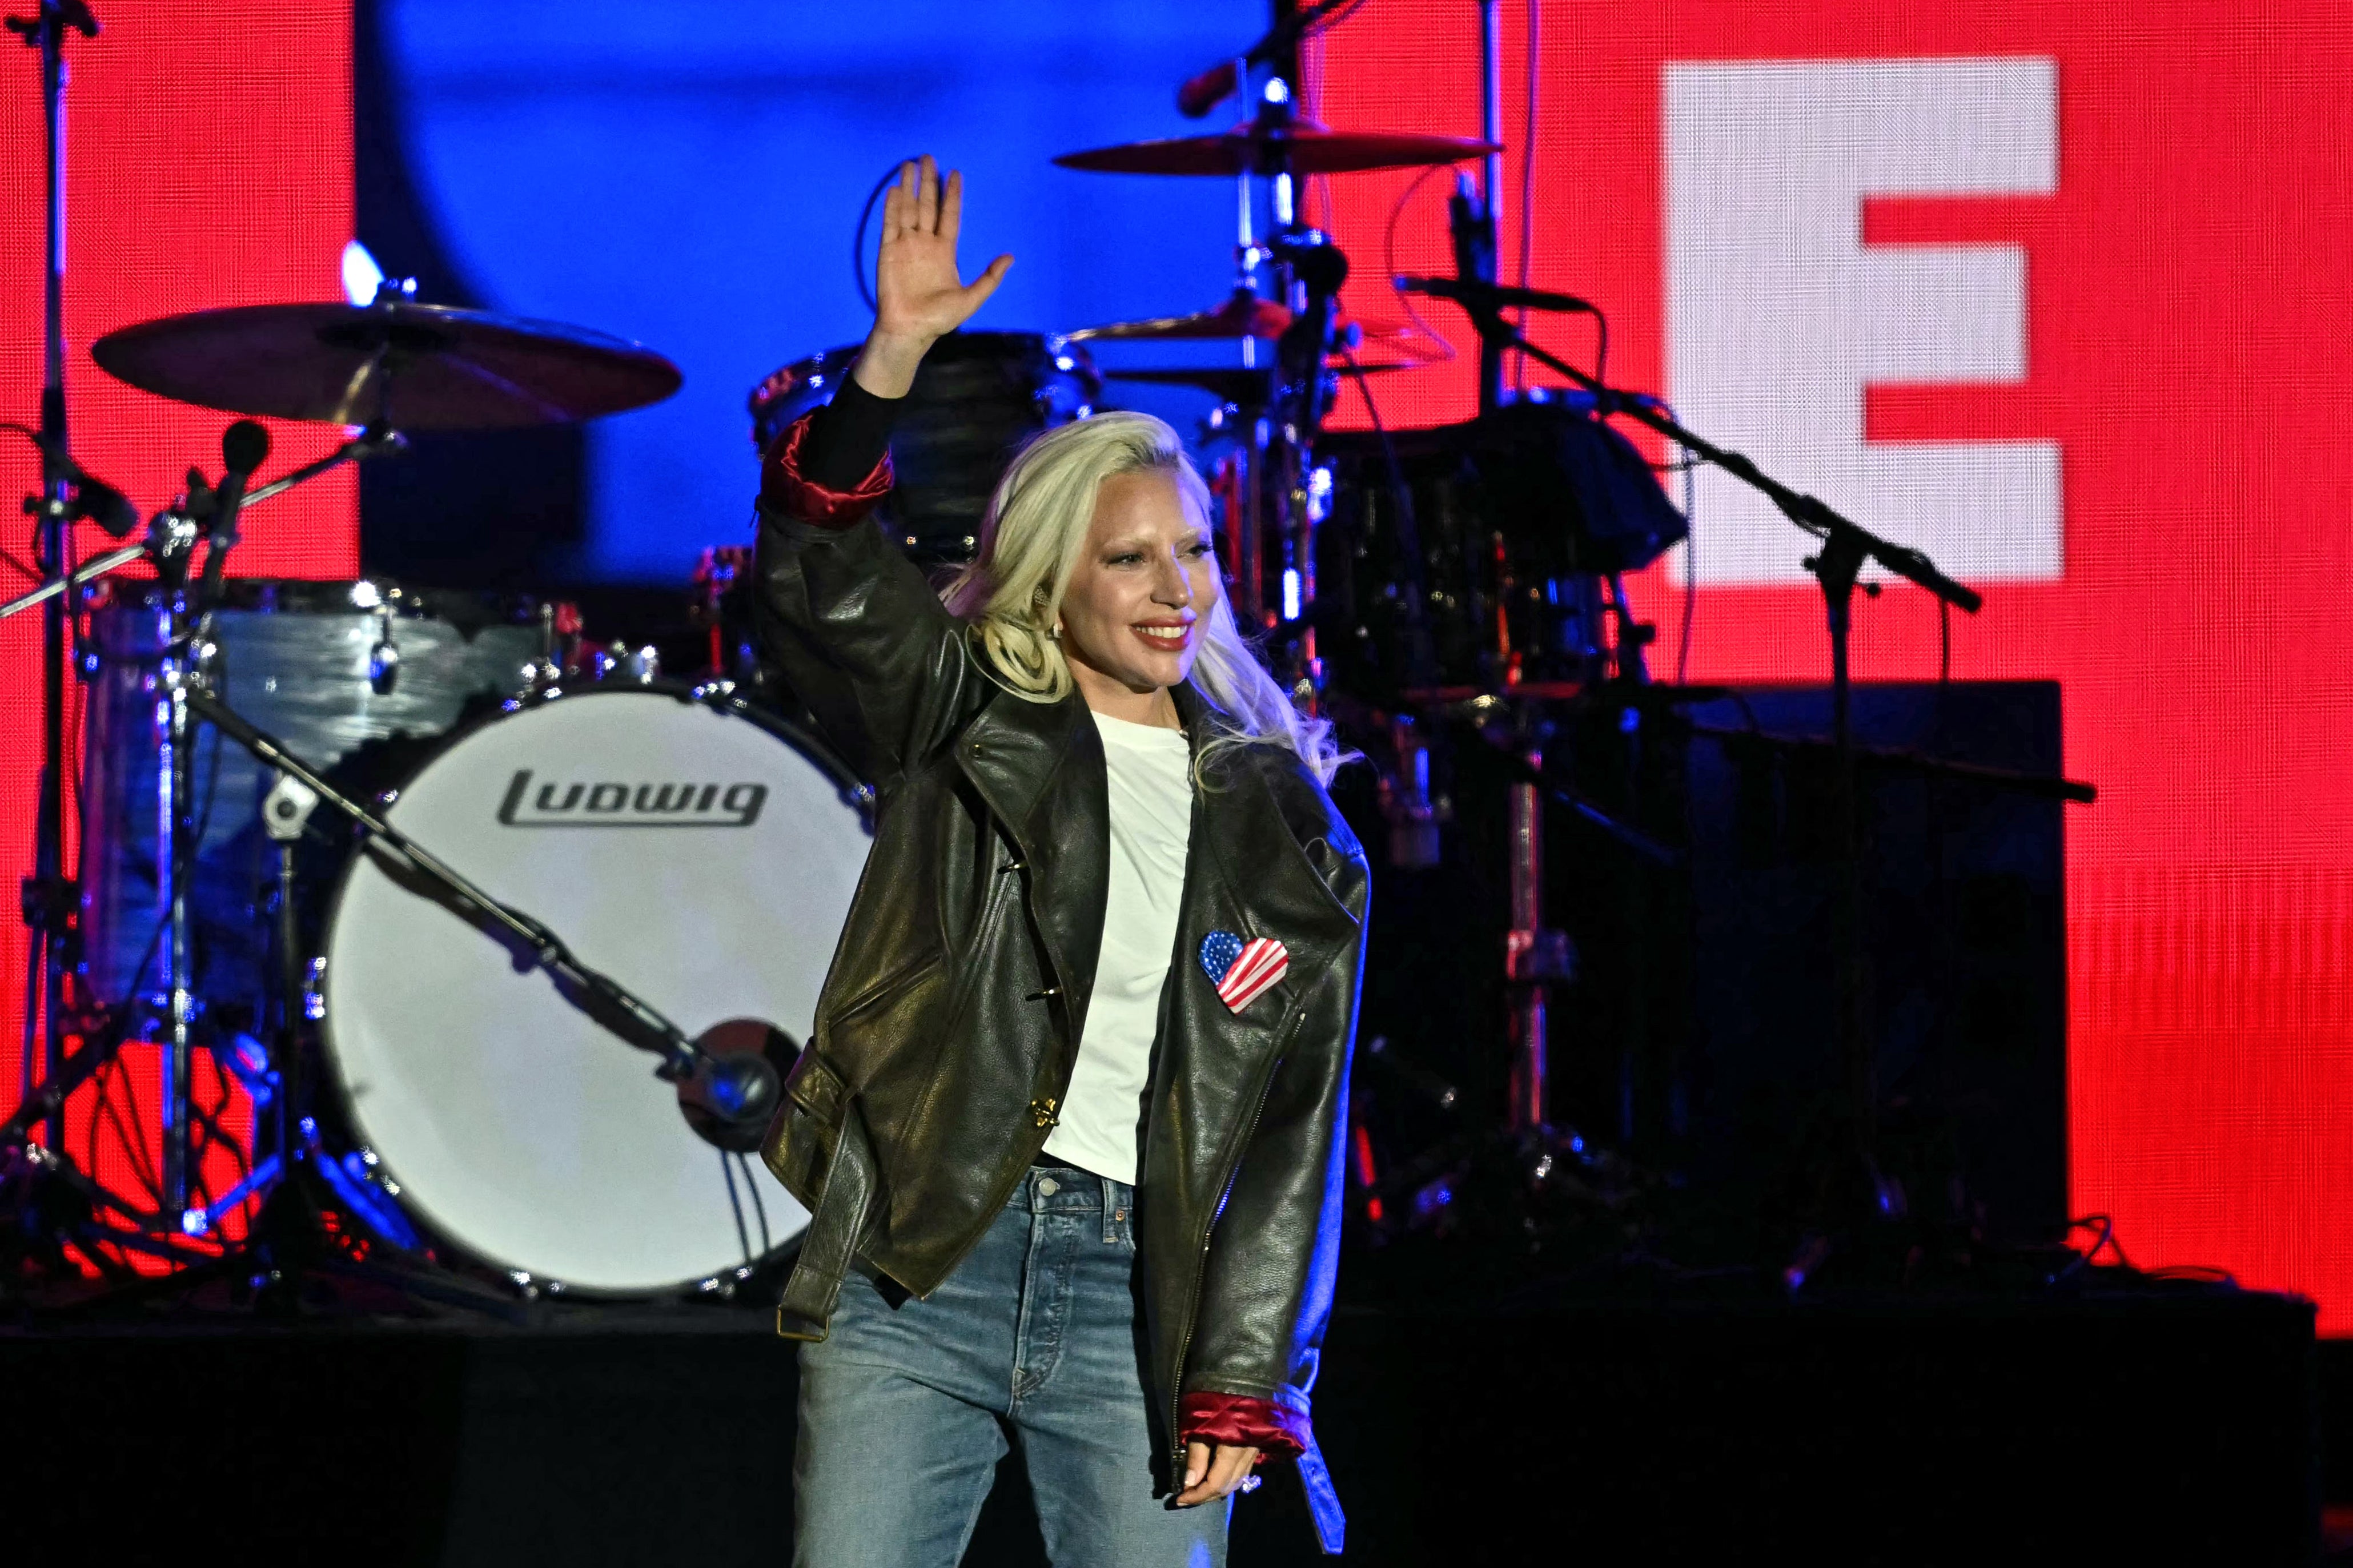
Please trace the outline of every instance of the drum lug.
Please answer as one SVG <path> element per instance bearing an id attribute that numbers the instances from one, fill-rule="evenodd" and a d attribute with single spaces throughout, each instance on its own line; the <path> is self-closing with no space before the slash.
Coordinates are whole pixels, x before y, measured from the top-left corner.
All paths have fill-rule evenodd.
<path id="1" fill-rule="evenodd" d="M 748 1269 L 741 1269 L 733 1274 L 709 1277 L 697 1282 L 695 1289 L 698 1295 L 723 1300 L 732 1300 L 736 1293 L 737 1279 L 748 1274 Z"/>
<path id="2" fill-rule="evenodd" d="M 368 684 L 377 696 L 390 695 L 396 687 L 401 654 L 393 636 L 394 611 L 388 605 L 379 610 L 379 637 L 370 648 L 368 665 Z"/>

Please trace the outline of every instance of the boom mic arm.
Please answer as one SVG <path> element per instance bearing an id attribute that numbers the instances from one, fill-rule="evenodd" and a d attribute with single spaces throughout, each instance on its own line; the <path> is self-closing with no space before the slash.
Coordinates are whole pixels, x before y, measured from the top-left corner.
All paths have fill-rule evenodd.
<path id="1" fill-rule="evenodd" d="M 1187 79 L 1177 89 L 1176 105 L 1180 114 L 1191 120 L 1203 118 L 1242 86 L 1241 72 L 1250 65 L 1268 61 L 1288 53 L 1331 14 L 1349 0 L 1319 0 L 1314 4 L 1282 16 L 1276 26 L 1237 58 L 1224 61 Z"/>

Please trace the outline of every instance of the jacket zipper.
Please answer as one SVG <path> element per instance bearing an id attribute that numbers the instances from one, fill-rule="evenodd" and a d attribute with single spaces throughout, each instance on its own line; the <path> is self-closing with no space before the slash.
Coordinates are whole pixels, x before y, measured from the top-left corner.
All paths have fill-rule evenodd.
<path id="1" fill-rule="evenodd" d="M 1303 1005 L 1261 1080 L 1260 1089 L 1234 1157 L 1219 1186 L 1219 1196 L 1203 1228 L 1195 1257 L 1195 1268 L 1188 1292 L 1184 1331 L 1180 1340 L 1170 1395 L 1170 1428 L 1173 1457 L 1181 1478 L 1186 1444 L 1180 1430 L 1183 1373 L 1198 1318 L 1199 1296 L 1206 1269 L 1207 1258 L 1215 1226 L 1260 1121 L 1275 1075 L 1284 1058 L 1284 1052 L 1304 1020 Z"/>

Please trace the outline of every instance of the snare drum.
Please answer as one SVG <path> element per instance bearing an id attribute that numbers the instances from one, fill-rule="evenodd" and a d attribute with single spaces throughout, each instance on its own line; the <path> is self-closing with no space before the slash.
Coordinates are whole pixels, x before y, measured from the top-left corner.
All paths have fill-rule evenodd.
<path id="1" fill-rule="evenodd" d="M 343 875 L 326 924 L 321 996 L 326 1056 L 354 1127 L 414 1215 L 449 1244 L 516 1277 L 606 1295 L 660 1291 L 712 1279 L 782 1247 L 805 1227 L 807 1215 L 755 1162 L 723 1152 L 691 1131 L 654 1056 L 632 1047 L 561 996 L 545 974 L 371 851 L 360 852 Z M 813 1028 L 817 1001 L 868 854 L 871 795 L 807 732 L 717 690 L 653 684 L 543 694 L 454 736 L 399 787 L 388 821 L 496 897 L 548 924 L 586 964 L 604 971 L 693 1036 L 749 1020 L 782 1030 L 788 1056 Z"/>

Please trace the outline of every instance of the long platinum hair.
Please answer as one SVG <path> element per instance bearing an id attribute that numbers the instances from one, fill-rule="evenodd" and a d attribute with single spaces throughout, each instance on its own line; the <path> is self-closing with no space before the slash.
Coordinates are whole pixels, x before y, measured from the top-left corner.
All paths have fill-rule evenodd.
<path id="1" fill-rule="evenodd" d="M 983 524 L 977 556 L 941 593 L 947 608 L 965 620 L 998 683 L 1019 698 L 1041 703 L 1061 700 L 1074 689 L 1074 678 L 1051 631 L 1088 536 L 1102 481 L 1115 475 L 1146 471 L 1170 474 L 1188 509 L 1204 521 L 1211 515 L 1208 490 L 1171 426 L 1141 413 L 1108 412 L 1054 428 L 1031 439 L 1014 458 L 994 492 Z M 1196 773 L 1205 778 L 1215 753 L 1242 744 L 1276 744 L 1293 752 L 1320 783 L 1326 784 L 1346 756 L 1334 741 L 1330 723 L 1302 714 L 1242 637 L 1223 594 L 1205 616 L 1190 679 L 1212 713 L 1212 733 L 1196 747 Z"/>

